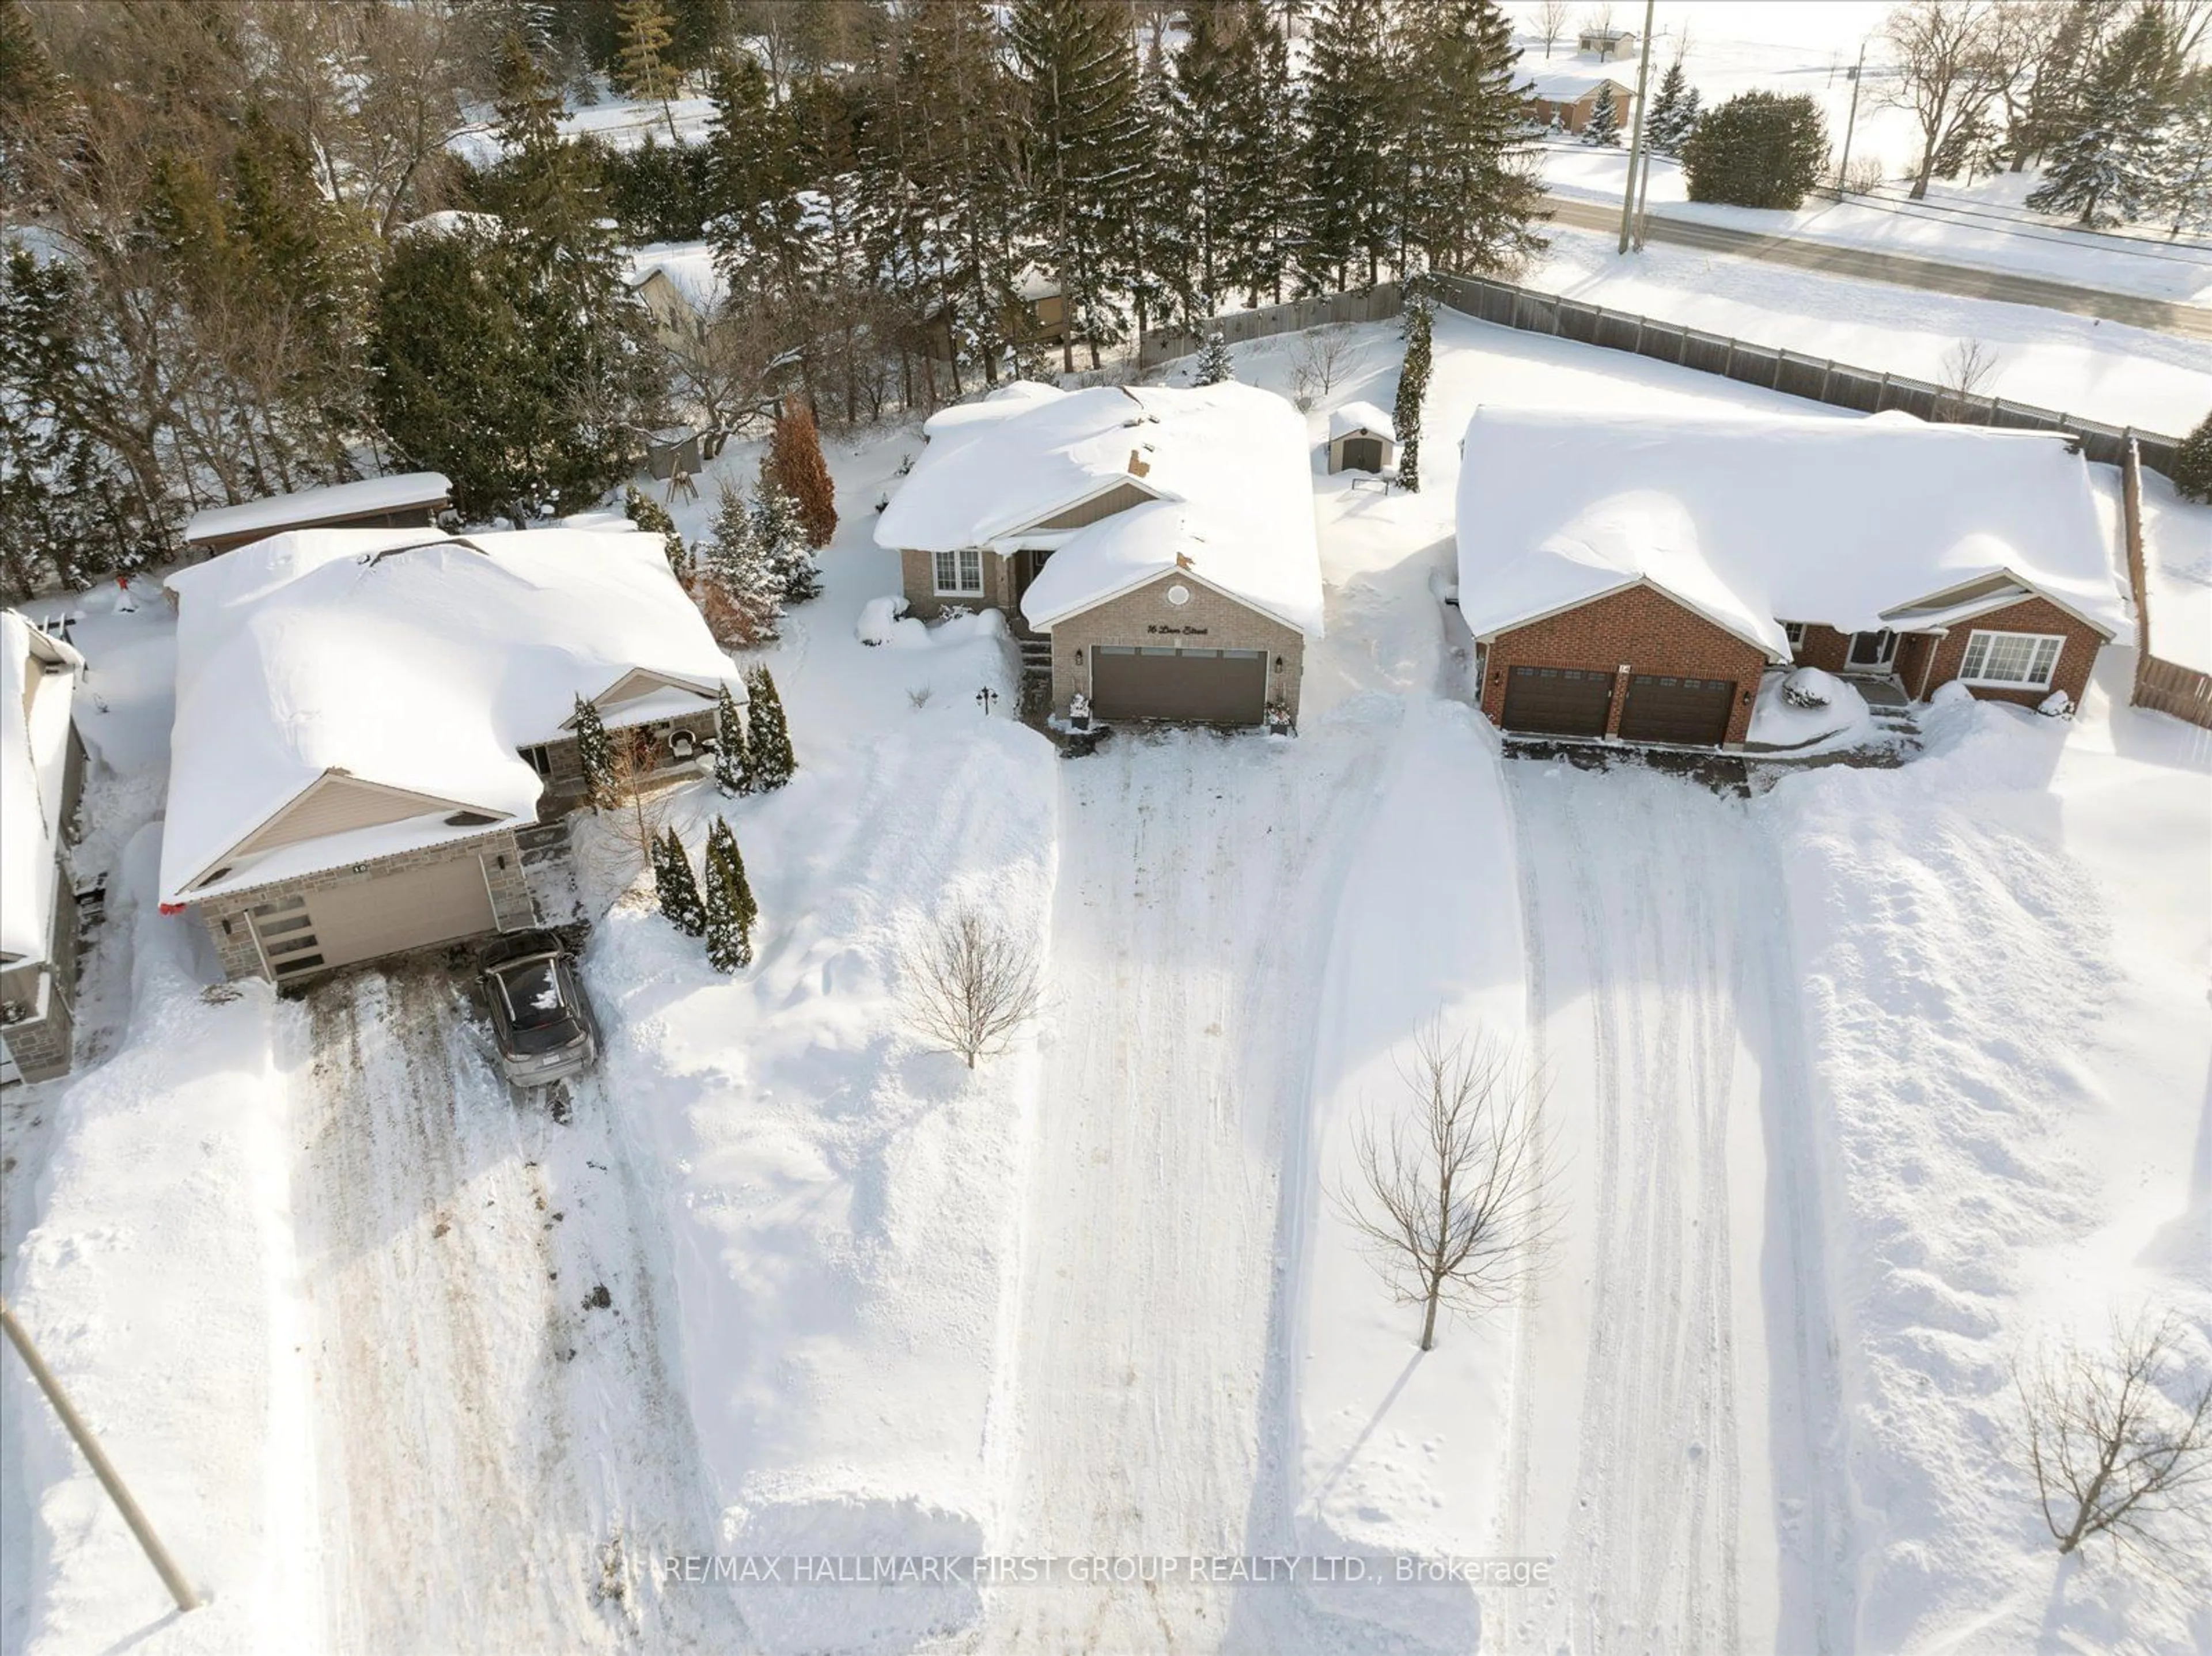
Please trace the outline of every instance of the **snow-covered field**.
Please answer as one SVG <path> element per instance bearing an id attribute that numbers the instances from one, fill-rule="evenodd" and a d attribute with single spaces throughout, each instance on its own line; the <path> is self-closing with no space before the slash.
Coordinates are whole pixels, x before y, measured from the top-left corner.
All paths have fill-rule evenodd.
<path id="1" fill-rule="evenodd" d="M 153 911 L 167 618 L 92 611 L 79 632 L 101 694 L 88 864 L 116 869 L 78 1075 L 7 1100 L 6 1289 L 212 1603 L 178 1619 L 11 1360 L 0 1368 L 0 1648 L 42 1655 L 186 1650 L 1816 1650 L 2202 1647 L 2203 1586 L 2057 1562 L 2019 1475 L 2004 1364 L 2023 1345 L 2154 1297 L 2189 1319 L 2193 1361 L 2212 1362 L 2204 1078 L 2212 1062 L 2212 753 L 2198 731 L 2121 706 L 2128 652 L 2115 648 L 2071 725 L 1993 706 L 1935 709 L 1926 753 L 1899 770 L 1791 773 L 1744 796 L 1686 776 L 1510 758 L 1468 703 L 1462 629 L 1432 594 L 1449 573 L 1456 438 L 1476 404 L 1805 410 L 1712 377 L 1442 316 L 1420 495 L 1315 477 L 1328 608 L 1296 739 L 1125 734 L 1073 761 L 1010 719 L 1011 647 L 975 622 L 871 649 L 854 628 L 897 577 L 868 510 L 919 442 L 910 428 L 831 446 L 846 521 L 823 561 L 828 589 L 770 650 L 802 765 L 787 790 L 735 803 L 695 786 L 677 807 L 689 840 L 715 810 L 734 824 L 763 911 L 757 965 L 723 979 L 636 897 L 587 829 L 583 885 L 601 918 L 585 956 L 610 1050 L 563 1123 L 493 1089 L 441 968 L 365 974 L 297 1004 L 217 992 L 185 924 Z M 1340 1209 L 1352 1122 L 1396 1096 L 1392 1062 L 1434 1016 L 1509 1040 L 1547 1079 L 1559 1248 L 1534 1300 L 1415 1346 L 1416 1315 L 1388 1299 Z M 683 1580 L 653 1567 L 671 1555 L 1362 1556 L 1381 1580 L 956 1583 L 893 1589 Z M 1048 966 L 1046 1014 L 1014 1051 L 972 1076 L 905 1029 L 898 940 L 955 896 L 1035 941 Z M 1395 392 L 1395 329 L 1358 329 L 1346 372 L 1311 413 Z M 1531 1560 L 1526 1586 L 1395 1579 L 1397 1556 Z M 1238 348 L 1239 377 L 1282 387 L 1295 340 Z M 757 449 L 734 445 L 714 469 L 742 480 Z"/>

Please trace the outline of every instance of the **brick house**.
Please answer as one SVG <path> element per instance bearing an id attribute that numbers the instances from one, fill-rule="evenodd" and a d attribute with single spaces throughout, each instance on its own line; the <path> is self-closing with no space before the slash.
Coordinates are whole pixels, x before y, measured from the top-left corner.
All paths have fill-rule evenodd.
<path id="1" fill-rule="evenodd" d="M 1635 94 L 1634 87 L 1601 70 L 1590 68 L 1565 67 L 1537 73 L 1527 93 L 1527 113 L 1530 120 L 1541 126 L 1556 126 L 1571 134 L 1579 134 L 1587 127 L 1607 88 L 1611 89 L 1620 132 L 1632 130 Z"/>
<path id="2" fill-rule="evenodd" d="M 1475 640 L 1483 712 L 1508 734 L 1728 749 L 1746 742 L 1763 676 L 1800 665 L 1882 682 L 1911 701 L 1955 682 L 1978 697 L 2041 707 L 2057 693 L 2078 706 L 2100 649 L 2127 621 L 2108 535 L 2095 506 L 2087 464 L 2061 435 L 1923 424 L 1909 417 L 1675 417 L 1480 409 L 1468 429 L 1457 505 L 1460 609 Z"/>
<path id="3" fill-rule="evenodd" d="M 75 885 L 68 859 L 85 767 L 85 751 L 71 718 L 82 658 L 70 644 L 43 633 L 16 611 L 0 611 L 0 1083 L 52 1078 L 68 1072 L 72 1057 L 78 937 Z"/>
<path id="4" fill-rule="evenodd" d="M 1105 721 L 1159 719 L 1242 725 L 1297 718 L 1305 642 L 1322 632 L 1322 590 L 1304 422 L 1285 399 L 1234 383 L 1192 389 L 1101 387 L 1071 392 L 1019 381 L 979 402 L 943 410 L 927 424 L 928 445 L 878 520 L 876 542 L 900 553 L 904 594 L 913 612 L 931 618 L 952 607 L 1000 609 L 1049 671 L 1052 708 L 1063 719 L 1082 709 Z"/>
<path id="5" fill-rule="evenodd" d="M 584 790 L 575 722 L 580 696 L 647 773 L 690 774 L 710 746 L 729 664 L 669 569 L 657 537 L 547 529 L 428 539 L 420 531 L 313 531 L 269 538 L 169 577 L 179 610 L 177 709 L 160 880 L 164 913 L 191 912 L 208 931 L 228 975 L 295 983 L 334 968 L 537 922 L 517 834 L 578 804 Z"/>

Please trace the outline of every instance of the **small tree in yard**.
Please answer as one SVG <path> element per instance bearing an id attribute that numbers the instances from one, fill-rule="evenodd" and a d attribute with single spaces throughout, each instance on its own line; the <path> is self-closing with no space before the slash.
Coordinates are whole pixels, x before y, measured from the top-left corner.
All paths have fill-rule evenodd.
<path id="1" fill-rule="evenodd" d="M 787 785 L 797 767 L 784 709 L 769 670 L 763 664 L 750 670 L 745 676 L 749 699 L 747 718 L 750 770 L 756 792 L 770 792 Z"/>
<path id="2" fill-rule="evenodd" d="M 1036 1014 L 1042 1000 L 1042 968 L 1035 946 L 973 907 L 965 906 L 944 913 L 902 949 L 900 965 L 905 980 L 908 1019 L 915 1031 L 939 1048 L 958 1053 L 971 1071 L 981 1058 L 1004 1052 L 1018 1027 Z"/>
<path id="3" fill-rule="evenodd" d="M 2180 1551 L 2190 1556 L 2202 1542 L 2203 1492 L 2212 1486 L 2212 1379 L 2179 1375 L 2182 1325 L 2170 1315 L 2154 1322 L 2146 1316 L 2130 1325 L 2114 1324 L 2109 1348 L 2095 1352 L 2072 1346 L 2015 1368 L 2014 1380 L 2026 1418 L 2026 1453 L 2047 1526 L 2061 1554 L 2070 1554 L 2098 1535 L 2155 1552 Z M 2178 1523 L 2197 1530 L 2183 1539 L 2154 1531 Z"/>
<path id="4" fill-rule="evenodd" d="M 624 485 L 624 514 L 643 533 L 661 535 L 670 567 L 681 583 L 690 579 L 693 561 L 673 519 L 665 507 L 631 484 Z"/>
<path id="5" fill-rule="evenodd" d="M 603 735 L 610 751 L 604 778 L 605 803 L 598 803 L 599 822 L 612 845 L 618 849 L 618 871 L 626 883 L 641 868 L 653 867 L 658 875 L 657 858 L 669 814 L 669 796 L 664 785 L 667 779 L 656 767 L 657 745 L 649 731 L 639 729 Z"/>
<path id="6" fill-rule="evenodd" d="M 2212 413 L 2209 413 L 2178 448 L 2172 474 L 2173 483 L 2185 497 L 2212 503 Z"/>
<path id="7" fill-rule="evenodd" d="M 579 695 L 575 699 L 574 721 L 580 762 L 587 798 L 594 809 L 606 810 L 617 803 L 612 745 L 595 705 Z"/>
<path id="8" fill-rule="evenodd" d="M 689 856 L 676 829 L 672 825 L 656 842 L 653 858 L 656 893 L 660 913 L 682 933 L 693 937 L 704 937 L 707 928 L 706 911 Z"/>
<path id="9" fill-rule="evenodd" d="M 1406 307 L 1406 349 L 1393 416 L 1398 444 L 1398 481 L 1409 492 L 1419 492 L 1422 406 L 1431 369 L 1433 307 L 1424 295 L 1408 300 Z"/>
<path id="10" fill-rule="evenodd" d="M 765 464 L 790 503 L 807 547 L 816 550 L 828 544 L 837 527 L 834 486 L 821 447 L 817 422 L 812 410 L 804 403 L 794 403 L 775 422 Z"/>
<path id="11" fill-rule="evenodd" d="M 1486 1037 L 1447 1040 L 1434 1022 L 1417 1037 L 1413 1060 L 1399 1071 L 1416 1105 L 1384 1130 L 1365 1119 L 1352 1131 L 1355 1181 L 1335 1194 L 1341 1212 L 1371 1247 L 1378 1270 L 1401 1302 L 1424 1307 L 1419 1350 L 1433 1350 L 1440 1310 L 1478 1313 L 1511 1301 L 1540 1270 L 1548 1238 L 1543 1170 L 1548 1146 L 1541 1127 L 1540 1091 L 1503 1046 Z"/>
<path id="12" fill-rule="evenodd" d="M 1690 200 L 1760 208 L 1795 209 L 1819 180 L 1828 154 L 1825 123 L 1817 105 L 1808 94 L 1787 97 L 1753 91 L 1733 98 L 1699 117 L 1681 152 Z"/>
<path id="13" fill-rule="evenodd" d="M 714 770 L 715 786 L 725 796 L 736 797 L 757 792 L 748 731 L 726 684 L 720 688 L 716 718 L 717 743 Z"/>
<path id="14" fill-rule="evenodd" d="M 783 614 L 784 578 L 771 564 L 758 536 L 754 514 L 737 489 L 726 481 L 721 485 L 716 517 L 710 537 L 702 543 L 691 589 L 717 642 L 727 647 L 748 647 L 775 639 Z"/>
<path id="15" fill-rule="evenodd" d="M 1581 136 L 1581 142 L 1588 146 L 1619 147 L 1621 142 L 1619 106 L 1609 83 L 1601 88 L 1599 99 Z"/>
<path id="16" fill-rule="evenodd" d="M 729 974 L 750 964 L 753 959 L 751 929 L 757 918 L 757 910 L 734 835 L 726 821 L 718 816 L 709 831 L 705 856 L 704 933 L 709 962 L 718 971 Z"/>
<path id="17" fill-rule="evenodd" d="M 1646 140 L 1661 155 L 1676 155 L 1694 124 L 1696 93 L 1687 86 L 1682 60 L 1677 58 L 1663 75 L 1656 97 L 1650 106 L 1646 120 Z"/>
<path id="18" fill-rule="evenodd" d="M 1234 378 L 1231 354 L 1224 336 L 1219 331 L 1213 331 L 1206 336 L 1197 359 L 1194 384 L 1201 387 L 1231 381 Z"/>
<path id="19" fill-rule="evenodd" d="M 785 604 L 804 603 L 821 595 L 820 575 L 793 504 L 775 476 L 769 463 L 764 458 L 753 506 L 754 533 L 765 562 L 781 587 Z"/>
<path id="20" fill-rule="evenodd" d="M 1967 423 L 1969 406 L 1973 400 L 1989 395 L 1983 388 L 1997 367 L 1998 357 L 1982 340 L 1961 337 L 1947 349 L 1942 362 L 1939 397 L 1935 411 L 1938 420 Z"/>

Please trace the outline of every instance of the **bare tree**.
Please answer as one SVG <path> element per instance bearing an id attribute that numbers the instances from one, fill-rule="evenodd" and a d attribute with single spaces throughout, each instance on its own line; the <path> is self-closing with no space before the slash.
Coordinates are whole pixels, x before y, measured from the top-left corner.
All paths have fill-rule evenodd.
<path id="1" fill-rule="evenodd" d="M 1968 406 L 1974 398 L 1989 395 L 1983 388 L 1999 364 L 1996 353 L 1978 338 L 1961 337 L 1948 348 L 1942 361 L 1936 412 L 1938 418 L 1952 422 L 1967 422 Z"/>
<path id="2" fill-rule="evenodd" d="M 1881 101 L 1912 114 L 1923 144 L 1910 193 L 1911 199 L 1923 199 L 1940 154 L 1963 128 L 1979 119 L 1998 90 L 1998 43 L 1995 38 L 1996 7 L 1983 0 L 1915 0 L 1889 13 L 1883 27 L 1896 59 L 1895 78 Z"/>
<path id="3" fill-rule="evenodd" d="M 693 773 L 662 764 L 660 749 L 647 730 L 611 731 L 607 804 L 593 814 L 599 829 L 595 872 L 623 888 L 652 864 L 653 846 L 669 826 L 671 805 L 669 785 L 687 779 Z"/>
<path id="4" fill-rule="evenodd" d="M 2096 1536 L 2161 1555 L 2174 1550 L 2174 1536 L 2153 1532 L 2175 1521 L 2203 1526 L 2204 1491 L 2212 1483 L 2212 1376 L 2180 1374 L 2182 1324 L 2170 1314 L 2154 1320 L 2147 1313 L 2128 1325 L 2114 1321 L 2109 1347 L 2094 1352 L 2073 1344 L 2014 1368 L 2014 1380 L 2026 1418 L 2026 1451 L 2045 1521 L 2061 1554 L 2069 1554 Z"/>
<path id="5" fill-rule="evenodd" d="M 973 907 L 964 905 L 941 913 L 900 950 L 908 1023 L 938 1048 L 958 1053 L 972 1071 L 980 1058 L 1005 1052 L 1016 1029 L 1038 1012 L 1042 993 L 1042 965 L 1035 945 Z"/>
<path id="6" fill-rule="evenodd" d="M 1433 1350 L 1440 1308 L 1471 1314 L 1510 1302 L 1540 1271 L 1549 1238 L 1545 1181 L 1549 1142 L 1542 1125 L 1542 1090 L 1506 1046 L 1488 1035 L 1445 1037 L 1441 1023 L 1431 1022 L 1416 1037 L 1413 1059 L 1398 1069 L 1414 1105 L 1382 1129 L 1370 1114 L 1355 1125 L 1352 1138 L 1357 1182 L 1335 1192 L 1338 1207 L 1371 1248 L 1377 1269 L 1401 1303 L 1423 1307 L 1420 1350 Z"/>
<path id="7" fill-rule="evenodd" d="M 1347 330 L 1335 326 L 1326 326 L 1303 333 L 1291 355 L 1291 365 L 1293 400 L 1302 411 L 1310 409 L 1315 402 L 1328 396 L 1342 373 L 1352 344 Z"/>
<path id="8" fill-rule="evenodd" d="M 1555 44 L 1567 33 L 1570 7 L 1568 0 L 1542 0 L 1534 15 L 1535 33 L 1543 44 L 1547 60 L 1552 56 Z"/>

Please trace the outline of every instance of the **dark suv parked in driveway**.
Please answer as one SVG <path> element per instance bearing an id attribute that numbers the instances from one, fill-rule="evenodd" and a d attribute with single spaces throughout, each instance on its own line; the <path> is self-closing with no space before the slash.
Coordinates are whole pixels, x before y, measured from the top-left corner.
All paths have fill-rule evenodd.
<path id="1" fill-rule="evenodd" d="M 485 952 L 481 981 L 506 1077 L 516 1086 L 538 1087 L 578 1075 L 597 1063 L 600 1034 L 577 976 L 573 959 L 557 937 L 545 932 L 529 932 L 506 938 Z"/>

